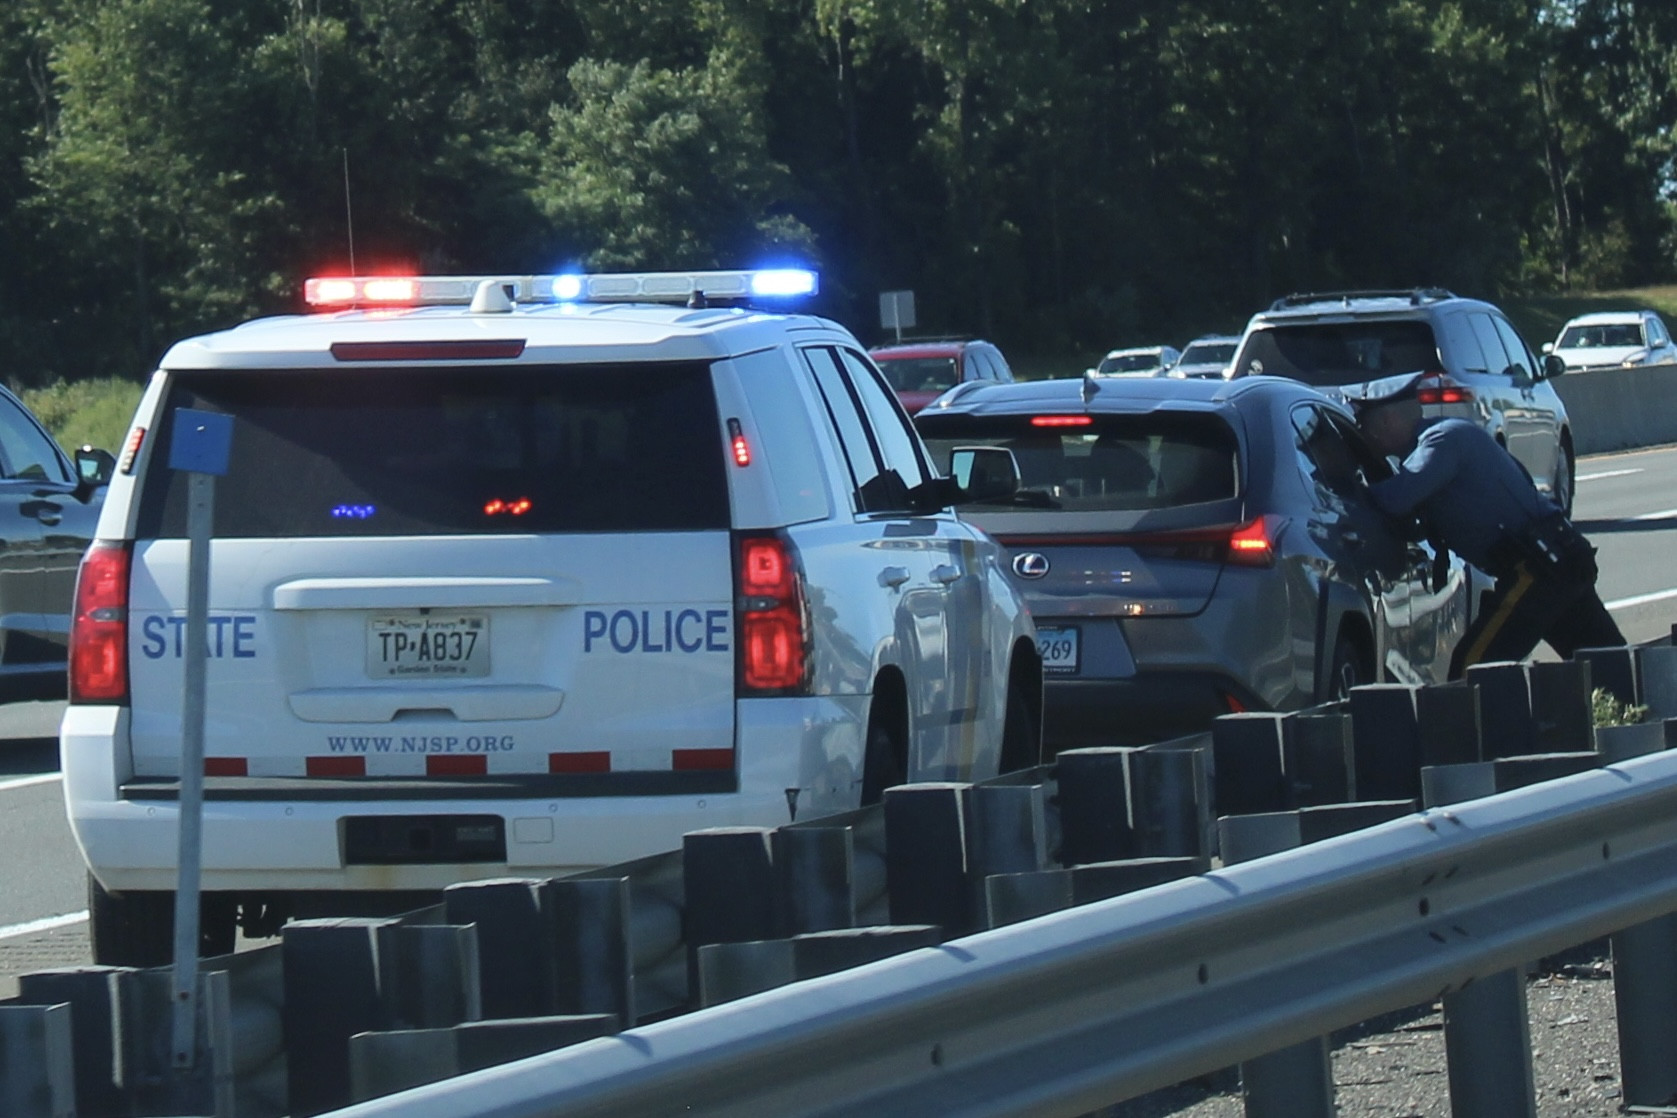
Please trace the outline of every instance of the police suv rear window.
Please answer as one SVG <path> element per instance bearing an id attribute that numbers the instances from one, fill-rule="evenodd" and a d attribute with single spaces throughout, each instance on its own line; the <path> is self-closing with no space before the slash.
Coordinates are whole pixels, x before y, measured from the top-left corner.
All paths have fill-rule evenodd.
<path id="1" fill-rule="evenodd" d="M 212 371 L 173 374 L 139 515 L 141 538 L 183 537 L 186 533 L 187 477 L 166 467 L 174 409 L 187 407 L 232 415 L 234 426 L 229 474 L 216 480 L 214 534 L 224 538 L 395 536 L 489 533 L 717 530 L 730 524 L 724 453 L 708 364 L 614 366 Z"/>
<path id="2" fill-rule="evenodd" d="M 1286 376 L 1317 387 L 1339 387 L 1400 374 L 1435 370 L 1440 367 L 1437 346 L 1431 326 L 1422 320 L 1369 320 L 1337 323 L 1288 324 L 1253 331 L 1240 357 L 1241 373 Z"/>
<path id="3" fill-rule="evenodd" d="M 1020 490 L 1004 504 L 1014 508 L 1083 511 L 1160 509 L 1238 497 L 1238 441 L 1226 421 L 1214 415 L 1157 413 L 1143 416 L 1098 415 L 1058 416 L 922 416 L 917 424 L 939 470 L 948 474 L 951 450 L 958 446 L 999 445 L 1012 450 L 1021 473 Z"/>

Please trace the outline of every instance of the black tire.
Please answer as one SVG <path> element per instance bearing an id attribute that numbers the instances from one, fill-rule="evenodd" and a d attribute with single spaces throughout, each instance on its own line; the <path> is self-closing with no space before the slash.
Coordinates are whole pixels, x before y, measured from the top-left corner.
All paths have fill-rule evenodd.
<path id="1" fill-rule="evenodd" d="M 907 779 L 906 758 L 906 744 L 892 728 L 893 719 L 880 709 L 876 699 L 876 709 L 871 712 L 866 735 L 861 800 L 861 806 L 882 802 L 884 789 L 905 783 Z"/>
<path id="2" fill-rule="evenodd" d="M 1328 676 L 1324 683 L 1324 702 L 1332 702 L 1348 699 L 1352 687 L 1375 682 L 1372 666 L 1360 642 L 1345 631 L 1341 631 L 1336 639 Z"/>
<path id="3" fill-rule="evenodd" d="M 1036 715 L 1025 688 L 1016 680 L 1009 685 L 1003 728 L 1000 758 L 1000 771 L 1004 773 L 1024 770 L 1042 764 L 1042 744 L 1040 718 Z"/>
<path id="4" fill-rule="evenodd" d="M 1553 499 L 1567 518 L 1572 517 L 1576 488 L 1576 461 L 1570 442 L 1563 442 L 1553 486 Z"/>
<path id="5" fill-rule="evenodd" d="M 175 893 L 171 891 L 131 891 L 115 893 L 106 890 L 90 872 L 88 876 L 88 911 L 93 960 L 96 964 L 141 967 L 167 966 L 173 962 Z M 231 896 L 208 894 L 201 900 L 199 950 L 200 958 L 232 953 L 236 942 L 236 903 Z"/>

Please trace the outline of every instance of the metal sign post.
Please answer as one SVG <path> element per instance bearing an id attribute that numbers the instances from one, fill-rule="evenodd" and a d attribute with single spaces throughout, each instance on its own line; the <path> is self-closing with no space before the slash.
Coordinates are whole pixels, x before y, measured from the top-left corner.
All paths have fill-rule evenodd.
<path id="1" fill-rule="evenodd" d="M 173 1022 L 172 1045 L 173 1066 L 180 1072 L 192 1069 L 196 1060 L 198 968 L 200 921 L 202 819 L 210 541 L 213 526 L 214 478 L 227 473 L 233 424 L 230 416 L 181 407 L 175 411 L 169 462 L 170 468 L 188 473 L 188 583 L 180 771 L 178 880 L 176 893 L 172 985 Z"/>

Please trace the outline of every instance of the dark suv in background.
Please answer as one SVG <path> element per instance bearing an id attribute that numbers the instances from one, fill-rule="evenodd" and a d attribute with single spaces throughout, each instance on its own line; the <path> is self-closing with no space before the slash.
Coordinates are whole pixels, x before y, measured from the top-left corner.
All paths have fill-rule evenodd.
<path id="1" fill-rule="evenodd" d="M 1229 376 L 1276 375 L 1300 380 L 1334 396 L 1375 379 L 1410 372 L 1427 373 L 1420 392 L 1426 414 L 1469 418 L 1483 426 L 1523 464 L 1539 487 L 1570 513 L 1575 485 L 1575 454 L 1564 404 L 1548 381 L 1564 369 L 1562 362 L 1539 359 L 1498 307 L 1435 287 L 1396 291 L 1361 291 L 1288 295 L 1249 320 Z"/>
<path id="2" fill-rule="evenodd" d="M 1015 379 L 1008 363 L 993 343 L 975 339 L 936 339 L 900 343 L 872 348 L 869 352 L 909 414 L 913 415 L 950 388 L 967 383 L 1012 383 Z"/>

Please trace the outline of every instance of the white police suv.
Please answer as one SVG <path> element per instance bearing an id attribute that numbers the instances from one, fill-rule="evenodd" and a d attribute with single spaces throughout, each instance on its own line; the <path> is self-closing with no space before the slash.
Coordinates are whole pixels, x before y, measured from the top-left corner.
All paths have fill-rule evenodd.
<path id="1" fill-rule="evenodd" d="M 954 516 L 952 505 L 1018 484 L 1010 454 L 972 448 L 943 479 L 861 344 L 833 321 L 754 309 L 762 295 L 814 288 L 811 273 L 716 272 L 539 277 L 334 278 L 307 283 L 314 314 L 263 319 L 174 345 L 145 391 L 79 577 L 62 750 L 69 818 L 89 868 L 93 951 L 98 962 L 149 965 L 170 958 L 176 865 L 189 559 L 187 474 L 169 467 L 181 408 L 231 417 L 230 462 L 215 484 L 209 566 L 204 782 L 202 951 L 230 950 L 236 930 L 271 935 L 287 917 L 402 911 L 451 882 L 504 875 L 550 876 L 672 849 L 694 828 L 775 824 L 857 806 L 903 780 L 970 780 L 1037 761 L 1042 677 L 1032 624 L 988 536 Z"/>

